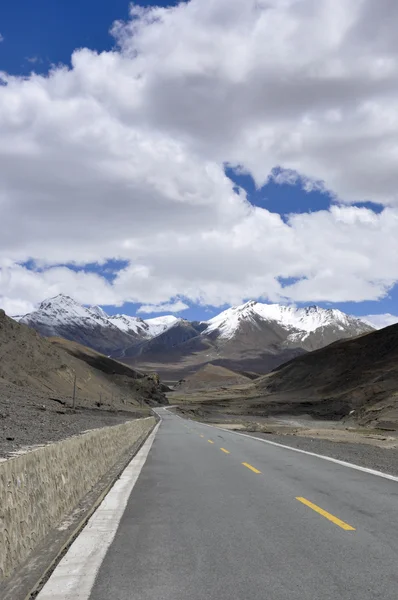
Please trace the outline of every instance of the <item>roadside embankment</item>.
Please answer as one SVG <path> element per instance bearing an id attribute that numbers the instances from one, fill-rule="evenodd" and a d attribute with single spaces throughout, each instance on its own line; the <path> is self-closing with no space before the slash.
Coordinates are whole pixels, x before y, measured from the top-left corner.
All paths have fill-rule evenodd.
<path id="1" fill-rule="evenodd" d="M 149 417 L 124 423 L 116 426 L 97 429 L 11 457 L 0 462 L 0 582 L 10 576 L 16 568 L 24 562 L 50 531 L 60 523 L 76 506 L 82 499 L 129 449 L 143 441 L 155 425 L 155 417 Z"/>

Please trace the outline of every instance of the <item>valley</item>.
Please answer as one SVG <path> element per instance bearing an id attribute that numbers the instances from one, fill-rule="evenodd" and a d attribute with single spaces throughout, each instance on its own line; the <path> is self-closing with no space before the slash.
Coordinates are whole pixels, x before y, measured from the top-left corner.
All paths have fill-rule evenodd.
<path id="1" fill-rule="evenodd" d="M 48 344 L 69 355 L 69 360 L 83 359 L 84 364 L 106 369 L 105 362 L 117 360 L 117 370 L 133 375 L 136 381 L 149 381 L 142 373 L 152 373 L 151 377 L 159 377 L 165 390 L 170 386 L 169 400 L 187 413 L 208 420 L 243 417 L 251 419 L 284 415 L 296 416 L 307 415 L 313 418 L 340 421 L 350 417 L 363 426 L 395 427 L 398 421 L 397 395 L 398 379 L 395 365 L 398 341 L 398 325 L 376 331 L 365 322 L 334 309 L 323 309 L 314 305 L 302 308 L 250 301 L 240 306 L 229 308 L 208 321 L 189 321 L 170 315 L 145 320 L 121 314 L 110 316 L 99 307 L 84 307 L 67 296 L 60 295 L 42 302 L 35 312 L 16 318 L 22 328 L 25 324 L 40 334 L 36 343 Z M 97 404 L 115 404 L 120 394 L 98 392 L 102 384 L 94 386 Z M 78 376 L 79 396 L 90 398 L 92 386 L 85 390 L 82 378 Z M 108 358 L 99 358 L 99 348 L 109 351 Z M 71 392 L 70 373 L 63 382 Z M 124 401 L 120 399 L 118 408 L 124 409 Z M 88 346 L 82 351 L 81 340 Z"/>
<path id="2" fill-rule="evenodd" d="M 346 340 L 341 340 L 321 349 L 298 357 L 282 365 L 270 373 L 247 382 L 225 386 L 221 377 L 214 377 L 208 384 L 203 376 L 200 383 L 193 376 L 169 394 L 169 401 L 177 405 L 184 414 L 214 422 L 231 419 L 235 422 L 287 415 L 291 417 L 309 416 L 314 419 L 355 423 L 359 426 L 392 430 L 398 430 L 398 324 L 383 329 Z"/>
<path id="3" fill-rule="evenodd" d="M 64 294 L 41 302 L 37 310 L 27 315 L 14 317 L 18 321 L 29 326 L 45 336 L 57 336 L 83 344 L 140 370 L 159 373 L 163 381 L 172 384 L 188 376 L 208 363 L 240 372 L 248 371 L 262 375 L 298 356 L 323 347 L 335 341 L 373 331 L 372 327 L 359 319 L 333 309 L 324 309 L 314 305 L 302 308 L 250 301 L 240 306 L 229 308 L 208 321 L 190 321 L 170 315 L 145 320 L 127 315 L 108 316 L 100 307 L 85 307 Z"/>

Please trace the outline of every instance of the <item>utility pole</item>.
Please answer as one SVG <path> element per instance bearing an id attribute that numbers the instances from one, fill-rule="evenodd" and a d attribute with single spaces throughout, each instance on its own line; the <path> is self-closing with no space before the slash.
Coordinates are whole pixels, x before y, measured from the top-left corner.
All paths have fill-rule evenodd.
<path id="1" fill-rule="evenodd" d="M 75 409 L 76 393 L 76 371 L 74 375 L 73 393 L 73 400 L 72 405 L 73 409 Z"/>

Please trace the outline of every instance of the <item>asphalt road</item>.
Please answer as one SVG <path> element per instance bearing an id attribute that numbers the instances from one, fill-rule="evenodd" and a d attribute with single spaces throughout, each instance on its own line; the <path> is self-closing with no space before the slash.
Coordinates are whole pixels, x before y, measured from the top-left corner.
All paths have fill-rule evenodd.
<path id="1" fill-rule="evenodd" d="M 256 599 L 279 600 L 398 600 L 398 483 L 309 456 L 179 418 L 160 410 L 163 420 L 145 465 L 132 492 L 115 537 L 102 563 L 89 600 L 243 600 Z"/>

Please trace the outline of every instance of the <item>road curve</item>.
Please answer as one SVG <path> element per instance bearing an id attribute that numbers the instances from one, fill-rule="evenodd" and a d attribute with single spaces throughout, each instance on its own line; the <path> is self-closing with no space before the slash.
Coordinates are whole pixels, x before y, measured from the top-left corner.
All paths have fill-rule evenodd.
<path id="1" fill-rule="evenodd" d="M 89 600 L 241 600 L 256 599 L 279 600 L 398 600 L 398 483 L 287 449 L 262 443 L 254 439 L 182 419 L 164 410 L 159 410 L 163 420 L 137 482 L 129 498 L 117 531 L 100 567 Z"/>

